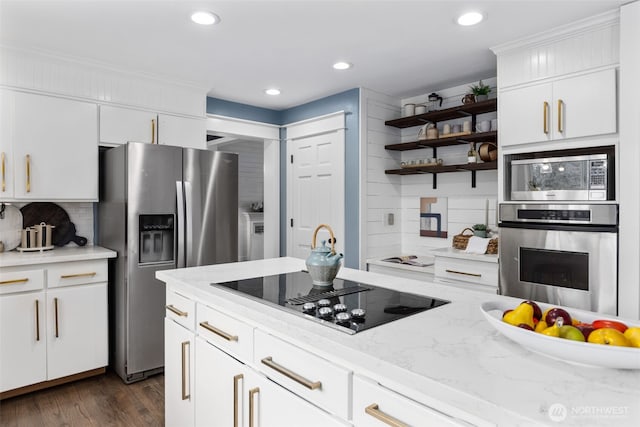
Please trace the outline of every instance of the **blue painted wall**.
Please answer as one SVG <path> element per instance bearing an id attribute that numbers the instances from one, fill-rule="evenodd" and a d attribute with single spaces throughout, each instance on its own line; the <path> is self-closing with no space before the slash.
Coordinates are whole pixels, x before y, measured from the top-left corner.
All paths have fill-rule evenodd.
<path id="1" fill-rule="evenodd" d="M 213 98 L 207 98 L 207 113 L 220 115 L 273 124 L 283 125 L 339 111 L 346 111 L 345 149 L 345 234 L 343 238 L 345 259 L 345 267 L 359 268 L 359 253 L 358 249 L 359 235 L 359 103 L 360 90 L 356 88 L 288 109 L 279 111 L 256 107 Z M 281 140 L 280 151 L 281 155 L 280 166 L 281 199 L 280 212 L 281 231 L 280 240 L 281 256 L 286 251 L 286 230 L 288 226 L 286 215 L 286 130 L 282 129 L 280 134 Z"/>
<path id="2" fill-rule="evenodd" d="M 278 125 L 282 124 L 282 112 L 265 108 L 257 107 L 216 98 L 207 97 L 206 106 L 207 114 L 215 114 L 223 116 L 236 118 Z"/>

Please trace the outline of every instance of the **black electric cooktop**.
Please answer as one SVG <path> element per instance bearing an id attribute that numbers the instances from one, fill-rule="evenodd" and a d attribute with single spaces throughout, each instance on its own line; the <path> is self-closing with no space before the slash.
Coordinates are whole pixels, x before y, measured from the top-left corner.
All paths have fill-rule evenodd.
<path id="1" fill-rule="evenodd" d="M 449 303 L 449 301 L 423 296 L 341 279 L 335 279 L 331 287 L 318 287 L 313 285 L 310 275 L 304 271 L 212 284 L 211 285 L 247 296 L 328 326 L 352 334 Z"/>

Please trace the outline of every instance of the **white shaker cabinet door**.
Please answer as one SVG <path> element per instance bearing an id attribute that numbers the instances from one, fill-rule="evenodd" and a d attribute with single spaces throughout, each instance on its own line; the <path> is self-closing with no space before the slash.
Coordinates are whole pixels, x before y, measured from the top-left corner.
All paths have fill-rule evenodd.
<path id="1" fill-rule="evenodd" d="M 506 90 L 500 93 L 498 99 L 498 118 L 500 141 L 500 146 L 508 146 L 549 140 L 551 136 L 552 85 L 549 83 L 510 90 Z"/>
<path id="2" fill-rule="evenodd" d="M 195 337 L 194 333 L 170 319 L 165 318 L 165 380 L 165 427 L 187 427 L 194 426 L 194 402 L 195 398 L 193 381 L 195 377 L 195 352 L 194 345 Z"/>
<path id="3" fill-rule="evenodd" d="M 14 113 L 13 102 L 13 92 L 5 89 L 0 89 L 0 155 L 1 159 L 0 164 L 1 169 L 0 196 L 1 200 L 14 198 L 13 165 L 12 134 L 13 134 L 13 117 Z"/>
<path id="4" fill-rule="evenodd" d="M 129 142 L 157 143 L 157 114 L 153 112 L 137 110 L 119 107 L 107 106 L 102 105 L 100 108 L 100 123 L 99 140 L 101 144 L 108 145 L 120 145 Z"/>
<path id="5" fill-rule="evenodd" d="M 195 379 L 195 426 L 223 427 L 230 426 L 243 426 L 243 408 L 246 397 L 244 392 L 246 383 L 246 366 L 201 338 L 196 338 L 195 358 L 197 367 L 197 375 Z"/>
<path id="6" fill-rule="evenodd" d="M 187 148 L 206 149 L 206 119 L 202 118 L 191 118 L 160 114 L 158 118 L 158 141 L 160 144 L 184 147 Z"/>
<path id="7" fill-rule="evenodd" d="M 583 137 L 615 133 L 617 129 L 616 122 L 617 112 L 616 105 L 616 79 L 614 68 L 602 71 L 555 81 L 553 87 L 553 97 L 554 95 L 552 122 L 555 139 Z"/>
<path id="8" fill-rule="evenodd" d="M 82 372 L 108 366 L 108 332 L 107 283 L 94 284 L 52 289 L 47 290 L 47 335 L 48 379 L 50 380 Z"/>
<path id="9" fill-rule="evenodd" d="M 6 391 L 47 380 L 45 317 L 45 300 L 44 291 L 40 292 L 0 296 L 0 392 Z"/>
<path id="10" fill-rule="evenodd" d="M 13 138 L 14 190 L 16 199 L 41 200 L 81 200 L 98 201 L 98 181 L 97 106 L 94 104 L 47 96 L 16 92 L 14 94 Z"/>

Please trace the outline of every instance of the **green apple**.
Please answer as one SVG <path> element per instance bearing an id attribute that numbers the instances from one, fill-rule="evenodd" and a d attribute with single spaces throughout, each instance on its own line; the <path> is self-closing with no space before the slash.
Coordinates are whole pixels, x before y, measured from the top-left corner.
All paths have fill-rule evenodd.
<path id="1" fill-rule="evenodd" d="M 572 340 L 586 342 L 583 333 L 577 328 L 573 326 L 569 325 L 563 325 L 560 329 L 559 334 L 560 338 L 568 339 Z"/>

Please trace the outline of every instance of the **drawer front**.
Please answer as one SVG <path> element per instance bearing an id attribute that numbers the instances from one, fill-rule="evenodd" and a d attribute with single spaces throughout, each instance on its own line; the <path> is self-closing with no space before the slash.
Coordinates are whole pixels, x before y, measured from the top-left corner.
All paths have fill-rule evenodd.
<path id="1" fill-rule="evenodd" d="M 22 270 L 8 268 L 0 270 L 0 294 L 5 294 L 44 289 L 44 269 Z"/>
<path id="2" fill-rule="evenodd" d="M 440 426 L 470 426 L 470 424 L 458 419 L 449 416 L 444 413 L 409 399 L 387 388 L 381 386 L 375 382 L 356 375 L 353 380 L 353 422 L 355 426 L 370 427 L 380 427 L 392 425 L 423 426 L 427 425 Z"/>
<path id="3" fill-rule="evenodd" d="M 97 260 L 77 261 L 52 264 L 47 267 L 47 283 L 49 288 L 53 288 L 93 283 L 108 282 L 108 268 L 106 259 Z"/>
<path id="4" fill-rule="evenodd" d="M 468 282 L 497 287 L 498 285 L 498 264 L 479 261 L 437 257 L 435 265 L 435 274 L 436 278 L 440 278 L 463 282 Z"/>
<path id="5" fill-rule="evenodd" d="M 233 355 L 245 361 L 251 360 L 253 355 L 253 327 L 243 322 L 214 309 L 202 304 L 197 304 L 197 331 L 198 335 L 220 348 Z"/>
<path id="6" fill-rule="evenodd" d="M 166 317 L 175 321 L 191 331 L 195 330 L 196 309 L 196 305 L 194 301 L 182 295 L 169 290 L 167 290 L 166 297 Z"/>
<path id="7" fill-rule="evenodd" d="M 254 361 L 261 371 L 274 381 L 298 395 L 333 414 L 344 419 L 350 419 L 350 393 L 352 372 L 318 356 L 257 329 L 256 328 L 254 346 Z"/>

